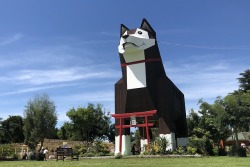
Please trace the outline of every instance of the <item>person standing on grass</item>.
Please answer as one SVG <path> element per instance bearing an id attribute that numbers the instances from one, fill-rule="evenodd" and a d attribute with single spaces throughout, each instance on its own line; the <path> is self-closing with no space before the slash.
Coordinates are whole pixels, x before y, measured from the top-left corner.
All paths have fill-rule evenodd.
<path id="1" fill-rule="evenodd" d="M 27 154 L 26 150 L 23 150 L 23 153 L 22 160 L 26 160 L 27 158 Z"/>
<path id="2" fill-rule="evenodd" d="M 44 160 L 47 161 L 48 148 L 46 147 L 43 152 L 44 156 Z"/>

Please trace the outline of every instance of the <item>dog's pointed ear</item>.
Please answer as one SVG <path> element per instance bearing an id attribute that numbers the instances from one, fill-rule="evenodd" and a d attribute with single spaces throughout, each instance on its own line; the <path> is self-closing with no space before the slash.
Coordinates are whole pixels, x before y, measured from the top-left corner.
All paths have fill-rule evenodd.
<path id="1" fill-rule="evenodd" d="M 129 30 L 127 27 L 122 24 L 121 23 L 120 36 L 120 37 L 128 30 Z"/>
<path id="2" fill-rule="evenodd" d="M 156 33 L 152 27 L 146 19 L 144 18 L 142 21 L 141 25 L 141 29 L 151 32 L 152 35 L 156 36 Z"/>

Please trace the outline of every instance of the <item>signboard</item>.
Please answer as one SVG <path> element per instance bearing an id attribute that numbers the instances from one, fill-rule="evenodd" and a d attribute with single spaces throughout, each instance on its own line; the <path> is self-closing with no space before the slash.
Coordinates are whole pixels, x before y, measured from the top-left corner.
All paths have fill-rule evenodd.
<path id="1" fill-rule="evenodd" d="M 131 116 L 130 119 L 130 124 L 132 125 L 136 125 L 136 117 L 135 116 Z"/>

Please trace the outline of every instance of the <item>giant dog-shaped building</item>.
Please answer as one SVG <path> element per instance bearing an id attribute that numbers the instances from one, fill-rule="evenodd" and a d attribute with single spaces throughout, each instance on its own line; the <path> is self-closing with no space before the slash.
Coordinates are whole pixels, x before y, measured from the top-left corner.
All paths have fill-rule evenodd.
<path id="1" fill-rule="evenodd" d="M 131 30 L 122 24 L 120 34 L 120 43 L 118 47 L 122 72 L 122 77 L 115 85 L 115 114 L 139 112 L 154 110 L 158 112 L 153 116 L 149 118 L 152 123 L 153 121 L 158 130 L 160 137 L 164 137 L 167 138 L 170 144 L 168 149 L 174 150 L 178 146 L 185 146 L 187 143 L 187 129 L 185 108 L 184 95 L 166 75 L 156 40 L 156 33 L 146 19 L 143 19 L 140 28 L 132 29 Z M 119 129 L 116 129 L 116 153 L 120 152 L 118 148 L 120 139 L 118 138 L 122 137 L 122 149 L 121 154 L 126 155 L 130 154 L 130 129 L 122 129 L 122 136 L 119 136 Z M 124 119 L 122 124 L 129 124 L 129 119 Z M 141 146 L 146 143 L 142 138 L 141 142 Z M 120 124 L 119 120 L 116 120 L 116 127 Z M 138 122 L 143 121 L 138 118 Z"/>

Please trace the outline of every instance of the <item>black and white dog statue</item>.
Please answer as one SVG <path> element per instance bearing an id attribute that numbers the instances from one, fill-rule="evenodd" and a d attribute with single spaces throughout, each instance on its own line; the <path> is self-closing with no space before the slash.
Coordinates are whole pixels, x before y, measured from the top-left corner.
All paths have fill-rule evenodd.
<path id="1" fill-rule="evenodd" d="M 156 38 L 156 33 L 146 19 L 143 19 L 140 28 L 130 29 L 121 24 L 120 41 L 118 48 L 120 58 L 122 73 L 122 77 L 115 85 L 115 114 L 139 112 L 153 110 L 157 110 L 157 114 L 149 119 L 155 123 L 155 127 L 158 128 L 159 136 L 168 139 L 169 144 L 168 149 L 174 150 L 178 146 L 186 146 L 187 142 L 187 130 L 185 106 L 184 95 L 166 75 L 160 54 Z M 130 154 L 130 129 L 123 129 L 122 144 L 122 154 L 126 155 Z M 117 129 L 116 132 L 116 153 L 118 152 L 119 134 Z M 141 148 L 144 144 L 148 144 L 142 132 L 141 135 Z M 124 120 L 123 124 L 129 123 L 129 120 Z M 119 121 L 116 119 L 116 125 L 119 125 Z M 140 129 L 141 133 L 144 129 Z"/>

